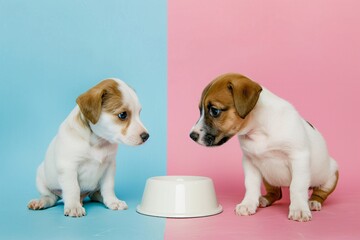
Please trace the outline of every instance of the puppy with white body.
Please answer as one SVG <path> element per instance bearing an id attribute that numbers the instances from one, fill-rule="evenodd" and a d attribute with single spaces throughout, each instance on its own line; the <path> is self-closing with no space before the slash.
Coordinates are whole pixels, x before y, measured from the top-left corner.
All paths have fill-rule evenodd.
<path id="1" fill-rule="evenodd" d="M 309 123 L 303 119 L 291 104 L 275 95 L 268 90 L 244 76 L 232 73 L 219 76 L 206 87 L 202 94 L 199 108 L 201 113 L 200 119 L 192 129 L 190 136 L 197 143 L 207 146 L 218 146 L 224 143 L 234 135 L 238 135 L 243 154 L 243 163 L 246 193 L 241 203 L 237 205 L 235 210 L 237 215 L 254 215 L 259 206 L 266 207 L 282 197 L 281 187 L 290 187 L 290 204 L 288 218 L 297 221 L 309 221 L 312 217 L 311 210 L 321 210 L 322 205 L 330 193 L 334 192 L 338 179 L 338 167 L 336 161 L 329 156 L 326 144 L 320 133 Z M 263 179 L 267 194 L 261 197 L 261 183 Z M 308 199 L 308 189 L 312 189 L 312 196 Z"/>
<path id="2" fill-rule="evenodd" d="M 115 161 L 118 145 L 122 143 L 133 146 L 142 144 L 149 138 L 149 134 L 140 120 L 141 105 L 135 92 L 125 83 L 118 79 L 108 79 L 101 82 L 77 98 L 77 105 L 61 125 L 57 134 L 49 145 L 45 158 L 38 168 L 36 180 L 38 190 L 41 194 L 40 198 L 29 202 L 28 208 L 35 210 L 44 209 L 54 206 L 61 197 L 64 202 L 64 216 L 80 217 L 85 215 L 85 210 L 82 205 L 83 199 L 88 195 L 92 200 L 101 202 L 110 209 L 117 210 L 127 209 L 126 203 L 117 198 L 114 191 Z"/>

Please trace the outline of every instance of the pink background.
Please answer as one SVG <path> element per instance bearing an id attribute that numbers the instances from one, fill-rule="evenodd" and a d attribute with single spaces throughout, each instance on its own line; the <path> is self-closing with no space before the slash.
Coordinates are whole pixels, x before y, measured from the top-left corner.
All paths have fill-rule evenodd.
<path id="1" fill-rule="evenodd" d="M 360 5 L 359 1 L 307 0 L 288 1 L 280 0 L 271 1 L 249 0 L 196 0 L 169 0 L 168 53 L 169 78 L 168 89 L 168 175 L 201 175 L 211 177 L 214 181 L 219 200 L 226 210 L 217 217 L 178 221 L 168 219 L 165 237 L 169 239 L 216 239 L 220 236 L 235 237 L 264 237 L 277 232 L 277 237 L 294 238 L 326 236 L 330 238 L 360 236 L 357 203 L 360 196 L 358 192 L 360 157 L 359 151 L 360 143 L 360 116 L 359 112 L 360 96 Z M 301 224 L 287 221 L 288 199 L 288 192 L 280 203 L 268 209 L 262 209 L 253 217 L 236 217 L 233 213 L 233 209 L 241 200 L 244 194 L 243 173 L 241 162 L 241 151 L 236 138 L 217 148 L 205 148 L 194 143 L 188 136 L 191 128 L 199 117 L 198 105 L 203 88 L 216 76 L 227 72 L 238 72 L 246 75 L 293 104 L 305 119 L 321 131 L 327 141 L 330 153 L 338 161 L 340 168 L 340 181 L 337 189 L 327 201 L 323 210 L 314 214 L 312 223 Z"/>

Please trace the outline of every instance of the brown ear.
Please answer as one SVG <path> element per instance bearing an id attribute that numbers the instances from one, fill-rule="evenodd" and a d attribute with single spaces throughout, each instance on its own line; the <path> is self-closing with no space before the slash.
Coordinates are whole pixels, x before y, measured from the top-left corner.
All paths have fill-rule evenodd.
<path id="1" fill-rule="evenodd" d="M 76 101 L 82 113 L 91 123 L 96 124 L 99 119 L 101 113 L 102 105 L 102 98 L 106 91 L 104 88 L 101 88 L 97 86 L 95 86 L 86 92 L 82 94 L 78 97 Z"/>
<path id="2" fill-rule="evenodd" d="M 239 77 L 241 78 L 231 79 L 228 84 L 228 88 L 232 93 L 235 107 L 239 115 L 243 120 L 255 106 L 262 90 L 261 86 L 255 82 L 243 76 Z"/>

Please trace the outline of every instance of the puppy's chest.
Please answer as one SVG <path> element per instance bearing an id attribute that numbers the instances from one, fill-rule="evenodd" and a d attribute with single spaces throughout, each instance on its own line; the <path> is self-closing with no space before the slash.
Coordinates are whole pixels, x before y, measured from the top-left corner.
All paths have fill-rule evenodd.
<path id="1" fill-rule="evenodd" d="M 102 164 L 92 161 L 91 162 L 87 162 L 79 166 L 78 173 L 78 179 L 81 191 L 83 192 L 88 191 L 93 191 L 99 188 L 99 182 L 100 180 L 103 176 L 109 165 L 106 161 L 106 163 L 100 163 Z"/>
<path id="2" fill-rule="evenodd" d="M 290 161 L 288 156 L 285 150 L 280 146 L 275 148 L 274 146 L 270 147 L 266 142 L 258 141 L 248 141 L 244 138 L 240 143 L 244 154 L 247 158 L 260 172 L 263 178 L 264 178 L 271 184 L 275 186 L 289 186 L 291 182 L 291 175 Z"/>
<path id="3" fill-rule="evenodd" d="M 115 145 L 108 145 L 110 146 L 98 147 L 92 147 L 88 149 L 87 159 L 90 161 L 97 162 L 101 164 L 104 163 L 110 159 L 108 158 L 111 158 L 115 156 L 117 151 L 117 146 Z"/>
<path id="4" fill-rule="evenodd" d="M 109 167 L 116 166 L 111 162 L 115 161 L 116 150 L 110 149 L 93 149 L 88 152 L 87 158 L 79 165 L 78 172 L 78 179 L 80 187 L 82 191 L 91 191 L 95 190 L 99 188 L 99 181 L 105 176 L 106 172 Z"/>

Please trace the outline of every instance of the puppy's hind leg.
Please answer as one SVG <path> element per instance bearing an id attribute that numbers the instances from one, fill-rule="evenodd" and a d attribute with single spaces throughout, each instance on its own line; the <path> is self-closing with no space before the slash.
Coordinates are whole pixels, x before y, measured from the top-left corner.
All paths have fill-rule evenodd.
<path id="1" fill-rule="evenodd" d="M 126 210 L 128 208 L 125 202 L 120 200 L 116 199 L 111 206 L 109 206 L 107 207 L 113 210 Z M 95 192 L 90 194 L 89 196 L 91 200 L 91 201 L 103 203 L 106 205 L 102 196 L 100 192 L 100 190 L 99 190 Z"/>
<path id="2" fill-rule="evenodd" d="M 309 203 L 309 206 L 310 210 L 315 211 L 320 211 L 323 203 L 327 198 L 335 189 L 338 181 L 339 175 L 338 171 L 336 171 L 334 175 L 330 177 L 330 179 L 323 185 L 322 186 L 313 188 L 313 191 L 308 203 Z"/>
<path id="3" fill-rule="evenodd" d="M 41 164 L 38 169 L 36 181 L 38 190 L 41 196 L 40 199 L 36 199 L 32 200 L 28 203 L 27 207 L 32 210 L 38 210 L 45 209 L 51 207 L 55 205 L 59 198 L 58 196 L 57 196 L 48 189 L 44 181 L 43 164 Z"/>
<path id="4" fill-rule="evenodd" d="M 49 208 L 55 205 L 58 199 L 59 198 L 55 195 L 43 195 L 39 198 L 41 199 L 34 199 L 29 202 L 27 206 L 29 209 L 34 210 L 40 210 L 44 209 Z"/>
<path id="5" fill-rule="evenodd" d="M 259 206 L 264 208 L 265 207 L 271 206 L 274 202 L 280 200 L 282 197 L 282 192 L 281 187 L 271 186 L 263 177 L 263 181 L 266 191 L 266 195 L 261 196 L 259 199 Z"/>
<path id="6" fill-rule="evenodd" d="M 98 191 L 100 190 L 96 191 L 90 194 L 89 197 L 90 197 L 91 201 L 103 203 L 103 197 L 101 195 L 100 191 Z"/>

